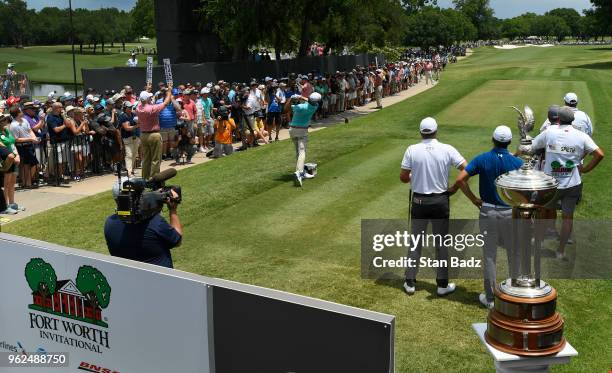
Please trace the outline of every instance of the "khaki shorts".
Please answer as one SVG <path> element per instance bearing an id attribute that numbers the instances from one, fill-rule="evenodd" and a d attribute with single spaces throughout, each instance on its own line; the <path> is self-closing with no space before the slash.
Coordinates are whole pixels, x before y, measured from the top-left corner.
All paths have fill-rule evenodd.
<path id="1" fill-rule="evenodd" d="M 163 142 L 172 141 L 176 140 L 175 139 L 176 133 L 177 133 L 175 128 L 163 128 L 160 130 L 160 134 Z"/>

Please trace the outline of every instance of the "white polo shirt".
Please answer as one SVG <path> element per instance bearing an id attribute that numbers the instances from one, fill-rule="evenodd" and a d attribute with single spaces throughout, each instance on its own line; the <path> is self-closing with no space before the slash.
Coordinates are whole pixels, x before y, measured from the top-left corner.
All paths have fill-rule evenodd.
<path id="1" fill-rule="evenodd" d="M 577 129 L 586 134 L 592 137 L 593 135 L 593 125 L 591 120 L 589 116 L 585 112 L 581 111 L 576 108 L 571 108 L 574 113 L 574 121 L 572 122 L 572 126 Z M 539 130 L 542 132 L 549 128 L 551 124 L 547 118 Z"/>
<path id="2" fill-rule="evenodd" d="M 450 168 L 453 167 L 457 168 L 466 161 L 453 146 L 442 143 L 435 139 L 425 139 L 421 143 L 409 146 L 405 152 L 401 166 L 402 169 L 411 171 L 411 183 L 413 192 L 421 194 L 443 193 L 448 190 L 448 181 Z"/>
<path id="3" fill-rule="evenodd" d="M 572 126 L 568 125 L 560 125 L 558 126 L 551 126 L 545 131 L 533 139 L 532 146 L 533 150 L 545 149 L 546 153 L 545 160 L 544 172 L 556 178 L 559 183 L 558 189 L 566 189 L 581 184 L 581 177 L 577 166 L 581 164 L 583 158 L 597 149 L 598 147 L 591 138 L 591 137 Z"/>
<path id="4" fill-rule="evenodd" d="M 572 108 L 574 115 L 574 121 L 572 122 L 572 126 L 577 129 L 585 133 L 590 136 L 593 136 L 593 125 L 589 116 L 584 112 L 576 108 Z"/>

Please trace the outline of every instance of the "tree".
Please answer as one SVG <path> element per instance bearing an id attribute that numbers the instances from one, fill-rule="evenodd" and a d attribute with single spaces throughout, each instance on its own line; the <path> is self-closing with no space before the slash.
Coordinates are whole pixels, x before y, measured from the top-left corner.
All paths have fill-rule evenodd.
<path id="1" fill-rule="evenodd" d="M 79 290 L 87 299 L 94 311 L 94 318 L 96 308 L 106 308 L 110 302 L 111 288 L 103 274 L 97 269 L 93 267 L 85 265 L 80 267 L 77 274 L 76 285 Z"/>
<path id="2" fill-rule="evenodd" d="M 563 40 L 566 36 L 570 35 L 571 31 L 569 27 L 562 18 L 555 16 L 545 15 L 543 16 L 539 16 L 534 19 L 532 25 L 532 34 L 538 36 L 547 38 L 551 37 L 555 37 L 559 41 Z"/>
<path id="3" fill-rule="evenodd" d="M 437 6 L 437 0 L 401 0 L 401 4 L 408 14 L 412 14 L 421 11 L 424 7 L 429 6 Z"/>
<path id="4" fill-rule="evenodd" d="M 493 16 L 494 12 L 490 5 L 489 0 L 453 0 L 456 9 L 465 14 L 472 22 L 478 31 L 478 38 L 482 40 L 490 39 L 495 36 L 496 31 L 495 28 L 495 19 Z"/>
<path id="5" fill-rule="evenodd" d="M 37 292 L 42 296 L 43 302 L 43 307 L 46 307 L 47 300 L 50 295 L 54 294 L 56 290 L 57 280 L 56 273 L 51 265 L 40 258 L 33 258 L 26 264 L 25 273 L 26 281 L 33 292 Z"/>
<path id="6" fill-rule="evenodd" d="M 150 38 L 155 36 L 155 17 L 154 4 L 153 0 L 138 0 L 131 12 L 133 30 L 137 37 L 145 36 Z"/>
<path id="7" fill-rule="evenodd" d="M 117 18 L 116 23 L 116 40 L 122 44 L 122 49 L 124 53 L 126 50 L 125 44 L 130 41 L 135 39 L 138 35 L 134 33 L 133 28 L 133 18 L 124 12 L 121 12 L 121 15 Z"/>
<path id="8" fill-rule="evenodd" d="M 570 29 L 570 35 L 578 37 L 581 33 L 581 16 L 575 9 L 569 8 L 558 8 L 550 11 L 545 14 L 551 16 L 556 16 L 563 19 L 567 25 Z"/>
<path id="9" fill-rule="evenodd" d="M 580 37 L 585 40 L 589 40 L 591 38 L 596 38 L 602 34 L 603 27 L 600 26 L 601 21 L 599 17 L 595 13 L 594 9 L 589 9 L 584 12 L 585 16 L 581 18 L 581 28 L 580 26 L 581 33 Z"/>
<path id="10" fill-rule="evenodd" d="M 8 33 L 9 38 L 16 47 L 22 47 L 24 44 L 24 39 L 28 32 L 32 13 L 28 11 L 26 2 L 22 0 L 3 0 L 0 15 L 0 19 L 2 19 L 4 24 L 4 31 Z"/>
<path id="11" fill-rule="evenodd" d="M 610 21 L 612 18 L 612 1 L 608 0 L 591 0 L 593 7 L 593 12 L 590 14 L 597 19 L 598 24 L 601 28 L 600 35 L 610 35 L 612 32 L 612 24 Z"/>

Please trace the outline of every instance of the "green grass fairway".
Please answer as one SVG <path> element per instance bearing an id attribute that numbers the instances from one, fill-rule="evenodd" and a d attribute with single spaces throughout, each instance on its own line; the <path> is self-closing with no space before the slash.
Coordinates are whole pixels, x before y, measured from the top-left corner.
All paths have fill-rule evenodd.
<path id="1" fill-rule="evenodd" d="M 418 140 L 418 122 L 427 115 L 440 119 L 440 139 L 456 146 L 467 159 L 489 148 L 493 127 L 504 122 L 515 128 L 516 116 L 507 106 L 528 104 L 534 109 L 539 125 L 549 104 L 561 102 L 567 90 L 576 90 L 595 124 L 595 141 L 609 153 L 612 149 L 612 52 L 609 48 L 575 47 L 534 48 L 503 51 L 487 48 L 477 50 L 473 56 L 449 68 L 438 87 L 376 113 L 311 134 L 307 158 L 319 163 L 319 177 L 306 181 L 304 189 L 294 188 L 290 173 L 294 166 L 293 145 L 284 141 L 181 171 L 173 182 L 183 186 L 184 201 L 179 210 L 186 229 L 183 245 L 174 252 L 175 266 L 181 270 L 269 287 L 396 315 L 396 372 L 489 372 L 493 370 L 492 361 L 471 328 L 471 323 L 485 321 L 487 311 L 479 305 L 477 297 L 482 288 L 481 280 L 457 280 L 458 292 L 444 299 L 435 296 L 435 281 L 419 281 L 417 294 L 410 298 L 402 292 L 400 282 L 378 282 L 360 279 L 360 219 L 365 218 L 406 218 L 408 208 L 408 187 L 399 183 L 400 162 L 406 147 Z M 548 279 L 559 292 L 558 308 L 566 320 L 565 335 L 580 354 L 569 366 L 555 367 L 554 372 L 608 372 L 612 362 L 612 280 L 562 280 Z M 114 211 L 114 204 L 108 192 L 7 225 L 4 231 L 106 254 L 102 228 L 105 217 Z M 612 196 L 609 185 L 612 175 L 612 160 L 606 159 L 598 169 L 585 177 L 584 199 L 577 214 L 581 218 L 611 219 L 612 215 Z M 462 194 L 451 197 L 452 217 L 475 218 L 478 212 Z"/>
<path id="2" fill-rule="evenodd" d="M 18 49 L 10 47 L 6 48 L 0 48 L 0 66 L 5 70 L 7 63 L 12 62 L 16 63 L 16 68 L 18 72 L 26 73 L 31 81 L 49 83 L 72 83 L 73 77 L 71 45 L 61 45 L 59 46 L 37 46 Z M 78 54 L 79 46 L 76 46 L 77 80 L 80 84 L 82 78 L 80 72 L 82 68 L 104 68 L 116 66 L 124 66 L 129 56 L 130 49 L 141 45 L 147 49 L 155 45 L 155 41 L 150 40 L 142 43 L 126 43 L 126 52 L 118 53 L 122 44 L 116 44 L 111 49 L 109 44 L 105 46 L 106 54 L 100 55 L 101 48 L 99 46 L 97 56 L 85 46 L 83 55 Z M 146 58 L 141 55 L 138 58 L 139 65 L 145 66 Z M 113 50 L 109 54 L 108 49 Z"/>

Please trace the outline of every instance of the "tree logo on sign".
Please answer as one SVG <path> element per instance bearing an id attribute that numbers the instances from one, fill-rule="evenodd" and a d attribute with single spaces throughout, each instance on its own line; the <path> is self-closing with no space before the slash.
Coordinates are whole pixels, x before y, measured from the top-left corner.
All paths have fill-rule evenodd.
<path id="1" fill-rule="evenodd" d="M 27 306 L 31 309 L 106 327 L 109 325 L 102 318 L 102 309 L 106 309 L 110 302 L 111 288 L 105 276 L 95 267 L 84 265 L 79 268 L 75 283 L 71 279 L 58 281 L 55 269 L 41 258 L 33 258 L 25 265 L 25 278 L 32 292 L 33 303 Z"/>

